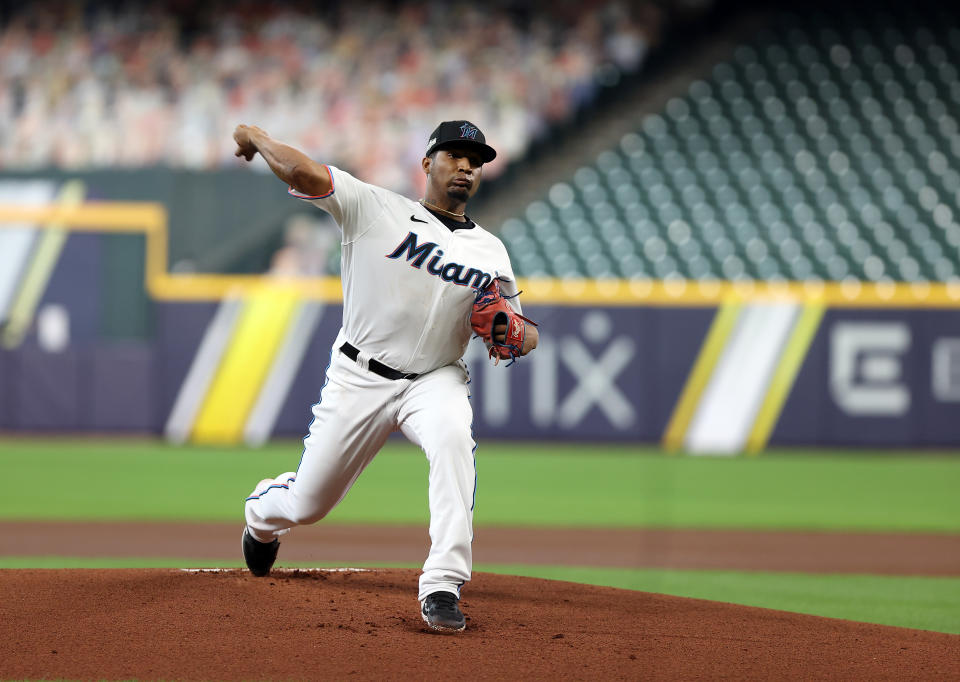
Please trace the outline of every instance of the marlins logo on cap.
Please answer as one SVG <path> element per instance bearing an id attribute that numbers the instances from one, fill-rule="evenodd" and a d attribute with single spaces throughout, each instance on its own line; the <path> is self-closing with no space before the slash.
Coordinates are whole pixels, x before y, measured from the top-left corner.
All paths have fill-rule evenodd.
<path id="1" fill-rule="evenodd" d="M 485 142 L 485 137 L 478 127 L 466 120 L 459 120 L 455 121 L 444 121 L 434 130 L 430 137 L 427 150 L 425 155 L 429 156 L 438 149 L 449 147 L 467 147 L 475 149 L 480 155 L 484 163 L 492 161 L 496 156 L 496 151 Z"/>

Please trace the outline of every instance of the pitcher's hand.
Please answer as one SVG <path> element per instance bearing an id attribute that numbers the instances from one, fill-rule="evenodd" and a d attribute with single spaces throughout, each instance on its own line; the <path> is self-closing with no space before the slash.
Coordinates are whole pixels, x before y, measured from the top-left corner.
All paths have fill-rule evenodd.
<path id="1" fill-rule="evenodd" d="M 258 151 L 257 147 L 252 138 L 257 135 L 266 135 L 264 131 L 256 126 L 249 126 L 241 124 L 234 129 L 233 137 L 238 146 L 234 156 L 241 157 L 250 162 Z"/>

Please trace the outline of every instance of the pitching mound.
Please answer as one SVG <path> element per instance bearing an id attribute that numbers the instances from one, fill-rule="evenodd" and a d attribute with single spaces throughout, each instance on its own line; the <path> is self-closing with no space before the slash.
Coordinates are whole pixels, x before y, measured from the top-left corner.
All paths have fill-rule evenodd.
<path id="1" fill-rule="evenodd" d="M 478 573 L 461 602 L 468 619 L 468 631 L 457 635 L 438 635 L 424 627 L 418 612 L 415 570 L 280 571 L 268 578 L 255 579 L 243 571 L 195 572 L 156 570 L 0 570 L 0 620 L 5 628 L 0 643 L 1 678 L 142 679 L 424 679 L 432 676 L 459 679 L 642 679 L 713 678 L 960 679 L 960 636 L 863 624 L 726 604 L 560 582 Z"/>

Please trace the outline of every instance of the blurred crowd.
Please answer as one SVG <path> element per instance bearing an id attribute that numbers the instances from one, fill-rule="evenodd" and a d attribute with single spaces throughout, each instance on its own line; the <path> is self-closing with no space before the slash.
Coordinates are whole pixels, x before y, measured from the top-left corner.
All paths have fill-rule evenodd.
<path id="1" fill-rule="evenodd" d="M 638 67 L 661 33 L 662 11 L 653 3 L 622 0 L 443 2 L 330 2 L 315 6 L 305 3 L 77 2 L 29 2 L 3 15 L 0 27 L 0 170 L 46 167 L 78 168 L 155 165 L 209 170 L 237 163 L 231 133 L 237 123 L 255 124 L 320 160 L 349 169 L 364 179 L 412 196 L 421 191 L 422 177 L 417 168 L 429 133 L 440 119 L 468 118 L 480 126 L 501 155 L 486 171 L 492 176 L 557 123 L 594 98 L 599 87 Z"/>

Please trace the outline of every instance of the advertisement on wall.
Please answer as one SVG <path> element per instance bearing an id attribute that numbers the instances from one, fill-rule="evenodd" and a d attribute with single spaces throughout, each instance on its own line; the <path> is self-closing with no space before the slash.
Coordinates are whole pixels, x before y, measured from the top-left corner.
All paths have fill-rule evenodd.
<path id="1" fill-rule="evenodd" d="M 821 328 L 812 345 L 771 440 L 775 444 L 810 444 L 848 446 L 960 446 L 960 316 L 950 310 L 834 310 L 826 312 Z"/>
<path id="2" fill-rule="evenodd" d="M 524 310 L 541 324 L 540 348 L 511 366 L 493 364 L 475 339 L 466 352 L 477 436 L 482 438 L 603 441 L 663 444 L 669 449 L 725 455 L 770 446 L 960 447 L 960 316 L 948 309 L 827 309 L 811 314 L 801 305 L 757 304 L 729 307 L 530 306 Z M 103 342 L 86 333 L 62 349 L 41 345 L 34 329 L 18 348 L 0 351 L 0 428 L 10 431 L 40 430 L 153 432 L 181 442 L 196 439 L 203 417 L 219 425 L 227 416 L 234 422 L 225 438 L 254 445 L 272 437 L 303 437 L 319 392 L 341 318 L 341 306 L 291 302 L 270 354 L 247 358 L 232 370 L 224 364 L 245 344 L 238 321 L 264 310 L 276 316 L 276 301 L 156 304 L 151 339 Z M 246 402 L 234 400 L 217 410 L 215 381 L 231 373 Z M 263 326 L 246 327 L 260 330 L 250 347 L 263 348 Z"/>

